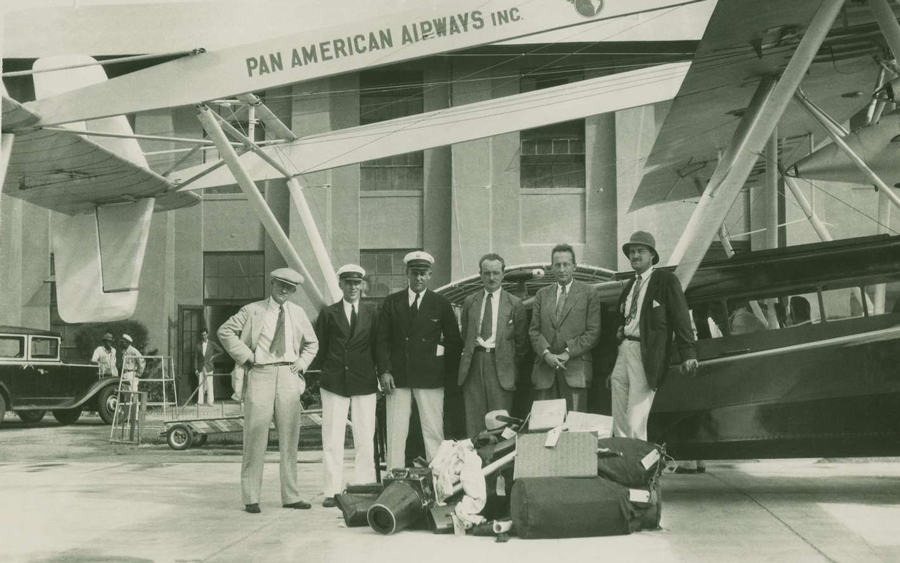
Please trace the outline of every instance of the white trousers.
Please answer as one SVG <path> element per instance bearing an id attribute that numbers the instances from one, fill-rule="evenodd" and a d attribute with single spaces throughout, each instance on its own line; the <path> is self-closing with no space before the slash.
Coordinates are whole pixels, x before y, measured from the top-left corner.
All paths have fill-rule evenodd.
<path id="1" fill-rule="evenodd" d="M 199 372 L 198 377 L 198 384 L 199 388 L 198 395 L 198 404 L 203 405 L 204 403 L 204 394 L 205 394 L 208 404 L 213 406 L 214 402 L 214 381 L 215 379 L 211 371 L 207 371 L 204 369 Z"/>
<path id="2" fill-rule="evenodd" d="M 432 460 L 444 438 L 443 419 L 444 389 L 396 388 L 386 397 L 387 439 L 387 465 L 388 469 L 405 467 L 405 453 L 413 397 L 416 402 L 420 418 L 427 459 Z"/>
<path id="3" fill-rule="evenodd" d="M 332 497 L 343 492 L 344 487 L 343 476 L 344 448 L 348 410 L 350 411 L 355 452 L 355 484 L 374 483 L 376 479 L 374 461 L 374 440 L 377 398 L 375 393 L 346 397 L 321 389 L 322 411 L 322 432 L 324 481 L 323 490 L 326 497 Z"/>
<path id="4" fill-rule="evenodd" d="M 642 362 L 640 342 L 625 340 L 619 345 L 617 359 L 611 378 L 613 430 L 615 436 L 647 440 L 647 422 L 656 392 L 649 387 Z"/>

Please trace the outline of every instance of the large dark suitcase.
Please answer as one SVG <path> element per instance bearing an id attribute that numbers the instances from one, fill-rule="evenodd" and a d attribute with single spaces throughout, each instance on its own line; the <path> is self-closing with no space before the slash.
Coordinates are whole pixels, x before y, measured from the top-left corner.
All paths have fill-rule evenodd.
<path id="1" fill-rule="evenodd" d="M 379 483 L 374 484 L 356 485 L 351 485 L 341 494 L 335 496 L 336 504 L 341 511 L 347 527 L 358 527 L 368 525 L 367 514 L 369 508 L 376 500 L 385 487 Z"/>
<path id="2" fill-rule="evenodd" d="M 652 481 L 660 474 L 663 464 L 664 450 L 658 445 L 637 439 L 613 437 L 598 440 L 598 448 L 610 450 L 610 454 L 598 453 L 598 474 L 610 480 L 629 488 L 649 488 Z M 657 459 L 645 469 L 642 462 L 647 456 L 652 454 Z"/>
<path id="3" fill-rule="evenodd" d="M 591 478 L 542 477 L 517 479 L 512 489 L 511 516 L 518 537 L 529 539 L 582 537 L 624 535 L 640 529 L 640 516 L 630 499 L 628 488 L 601 477 Z"/>

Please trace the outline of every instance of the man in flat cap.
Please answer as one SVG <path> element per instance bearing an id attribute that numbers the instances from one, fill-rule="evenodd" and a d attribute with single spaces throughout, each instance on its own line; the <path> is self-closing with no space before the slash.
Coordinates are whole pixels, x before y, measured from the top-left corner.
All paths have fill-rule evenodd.
<path id="1" fill-rule="evenodd" d="M 282 503 L 285 508 L 308 509 L 311 505 L 300 498 L 297 482 L 297 452 L 300 428 L 300 397 L 306 387 L 303 375 L 318 351 L 318 340 L 311 324 L 302 308 L 289 301 L 304 277 L 290 268 L 280 268 L 270 273 L 271 295 L 269 299 L 246 305 L 220 327 L 217 334 L 223 346 L 236 362 L 244 366 L 246 377 L 244 403 L 245 416 L 241 476 L 242 497 L 246 512 L 258 514 L 264 463 L 270 424 L 274 414 L 279 436 L 281 490 Z"/>
<path id="2" fill-rule="evenodd" d="M 635 271 L 635 278 L 628 283 L 618 301 L 620 324 L 617 335 L 619 342 L 617 361 L 609 379 L 612 395 L 613 432 L 615 436 L 647 440 L 647 422 L 656 391 L 663 381 L 667 373 L 673 337 L 682 362 L 681 372 L 694 375 L 698 367 L 689 312 L 680 282 L 671 272 L 653 269 L 659 260 L 654 237 L 648 232 L 636 231 L 622 248 Z"/>
<path id="3" fill-rule="evenodd" d="M 91 358 L 91 362 L 98 365 L 99 375 L 102 377 L 106 376 L 113 377 L 118 377 L 119 375 L 116 363 L 116 351 L 113 345 L 114 339 L 111 333 L 107 332 L 102 337 L 102 344 L 95 349 Z"/>
<path id="4" fill-rule="evenodd" d="M 540 289 L 535 296 L 529 333 L 535 356 L 532 378 L 536 400 L 565 399 L 568 411 L 587 412 L 587 392 L 591 385 L 593 374 L 592 348 L 597 345 L 600 335 L 600 301 L 589 285 L 574 279 L 576 261 L 574 248 L 567 244 L 558 244 L 551 250 L 551 264 L 557 283 Z"/>
<path id="5" fill-rule="evenodd" d="M 405 452 L 412 401 L 416 401 L 420 417 L 427 458 L 432 460 L 444 438 L 443 414 L 445 377 L 456 375 L 461 344 L 457 321 L 448 299 L 426 289 L 432 273 L 433 258 L 428 252 L 414 251 L 404 257 L 409 285 L 407 289 L 389 295 L 383 303 L 379 321 L 377 353 L 381 387 L 386 396 L 387 416 L 387 465 L 389 469 L 405 467 Z"/>
<path id="6" fill-rule="evenodd" d="M 373 305 L 360 303 L 361 291 L 365 270 L 357 265 L 348 263 L 337 270 L 339 285 L 344 297 L 339 302 L 324 308 L 317 319 L 316 330 L 320 345 L 317 358 L 321 365 L 320 384 L 322 403 L 322 428 L 325 507 L 336 506 L 334 496 L 342 492 L 344 487 L 343 476 L 344 446 L 348 410 L 351 416 L 355 456 L 355 483 L 375 483 L 374 447 L 377 395 L 376 345 L 377 325 L 377 312 Z"/>
<path id="7" fill-rule="evenodd" d="M 485 429 L 485 415 L 489 412 L 499 410 L 511 411 L 517 381 L 518 365 L 528 350 L 528 325 L 526 319 L 526 312 L 521 300 L 502 288 L 505 266 L 505 260 L 498 254 L 492 253 L 483 255 L 479 261 L 479 269 L 483 290 L 468 296 L 461 309 L 461 332 L 463 347 L 458 373 L 464 396 L 467 436 L 472 438 Z"/>

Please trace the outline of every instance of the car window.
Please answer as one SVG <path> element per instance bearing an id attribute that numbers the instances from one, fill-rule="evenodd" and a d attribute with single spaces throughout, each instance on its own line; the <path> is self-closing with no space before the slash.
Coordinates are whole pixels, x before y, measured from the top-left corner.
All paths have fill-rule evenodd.
<path id="1" fill-rule="evenodd" d="M 58 359 L 59 349 L 59 341 L 57 338 L 37 337 L 32 337 L 31 342 L 31 359 Z"/>
<path id="2" fill-rule="evenodd" d="M 7 336 L 0 336 L 0 358 L 24 358 L 25 346 L 25 337 Z"/>

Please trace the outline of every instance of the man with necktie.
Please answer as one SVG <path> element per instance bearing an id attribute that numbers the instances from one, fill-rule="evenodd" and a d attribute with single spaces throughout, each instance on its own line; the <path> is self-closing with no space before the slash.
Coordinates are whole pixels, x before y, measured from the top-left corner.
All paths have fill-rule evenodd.
<path id="1" fill-rule="evenodd" d="M 361 288 L 366 271 L 358 265 L 348 264 L 338 269 L 337 274 L 343 297 L 339 302 L 324 308 L 317 319 L 316 330 L 319 342 L 318 360 L 321 364 L 320 385 L 322 404 L 322 428 L 325 507 L 336 506 L 334 497 L 344 489 L 343 475 L 344 447 L 348 410 L 351 417 L 355 457 L 355 482 L 359 484 L 375 482 L 374 443 L 377 397 L 377 378 L 375 344 L 377 332 L 377 315 L 374 305 L 360 303 Z"/>
<path id="2" fill-rule="evenodd" d="M 532 377 L 536 400 L 566 399 L 567 410 L 587 412 L 587 394 L 593 375 L 592 348 L 597 345 L 600 335 L 600 302 L 596 294 L 587 283 L 574 280 L 576 261 L 574 249 L 569 244 L 558 244 L 551 250 L 551 264 L 557 283 L 540 289 L 534 299 L 529 333 L 535 356 Z"/>
<path id="3" fill-rule="evenodd" d="M 528 328 L 525 309 L 521 300 L 501 288 L 506 263 L 500 255 L 492 253 L 482 256 L 479 262 L 479 270 L 484 290 L 468 296 L 461 309 L 461 331 L 463 346 L 459 370 L 459 383 L 462 387 L 465 406 L 467 436 L 473 437 L 486 428 L 484 418 L 488 412 L 502 409 L 511 412 L 517 379 L 519 363 L 527 351 L 528 343 Z"/>
<path id="4" fill-rule="evenodd" d="M 258 514 L 265 454 L 268 442 L 269 427 L 274 414 L 279 437 L 281 496 L 284 508 L 308 509 L 311 505 L 300 498 L 297 482 L 297 452 L 300 429 L 300 397 L 305 389 L 304 373 L 315 357 L 318 349 L 318 340 L 311 324 L 302 308 L 289 301 L 304 277 L 290 268 L 281 268 L 270 273 L 271 295 L 269 299 L 246 305 L 220 327 L 217 334 L 223 346 L 236 362 L 242 364 L 246 373 L 245 414 L 241 476 L 242 497 L 246 512 Z"/>
<path id="5" fill-rule="evenodd" d="M 405 455 L 412 401 L 416 401 L 421 423 L 427 459 L 432 460 L 444 438 L 443 419 L 445 376 L 456 373 L 461 345 L 457 320 L 448 298 L 427 289 L 427 283 L 431 276 L 434 259 L 428 252 L 414 251 L 404 257 L 409 285 L 407 289 L 389 295 L 383 303 L 378 324 L 377 354 L 381 388 L 386 395 L 387 439 L 387 468 L 402 468 L 406 465 Z"/>
<path id="6" fill-rule="evenodd" d="M 647 440 L 647 422 L 656 391 L 667 374 L 673 337 L 680 356 L 682 373 L 694 375 L 698 367 L 689 310 L 679 281 L 672 272 L 654 270 L 659 260 L 654 237 L 648 232 L 636 231 L 622 248 L 636 273 L 635 277 L 625 288 L 618 301 L 618 309 L 621 316 L 617 337 L 620 342 L 616 364 L 608 380 L 612 393 L 613 432 L 615 436 Z"/>

